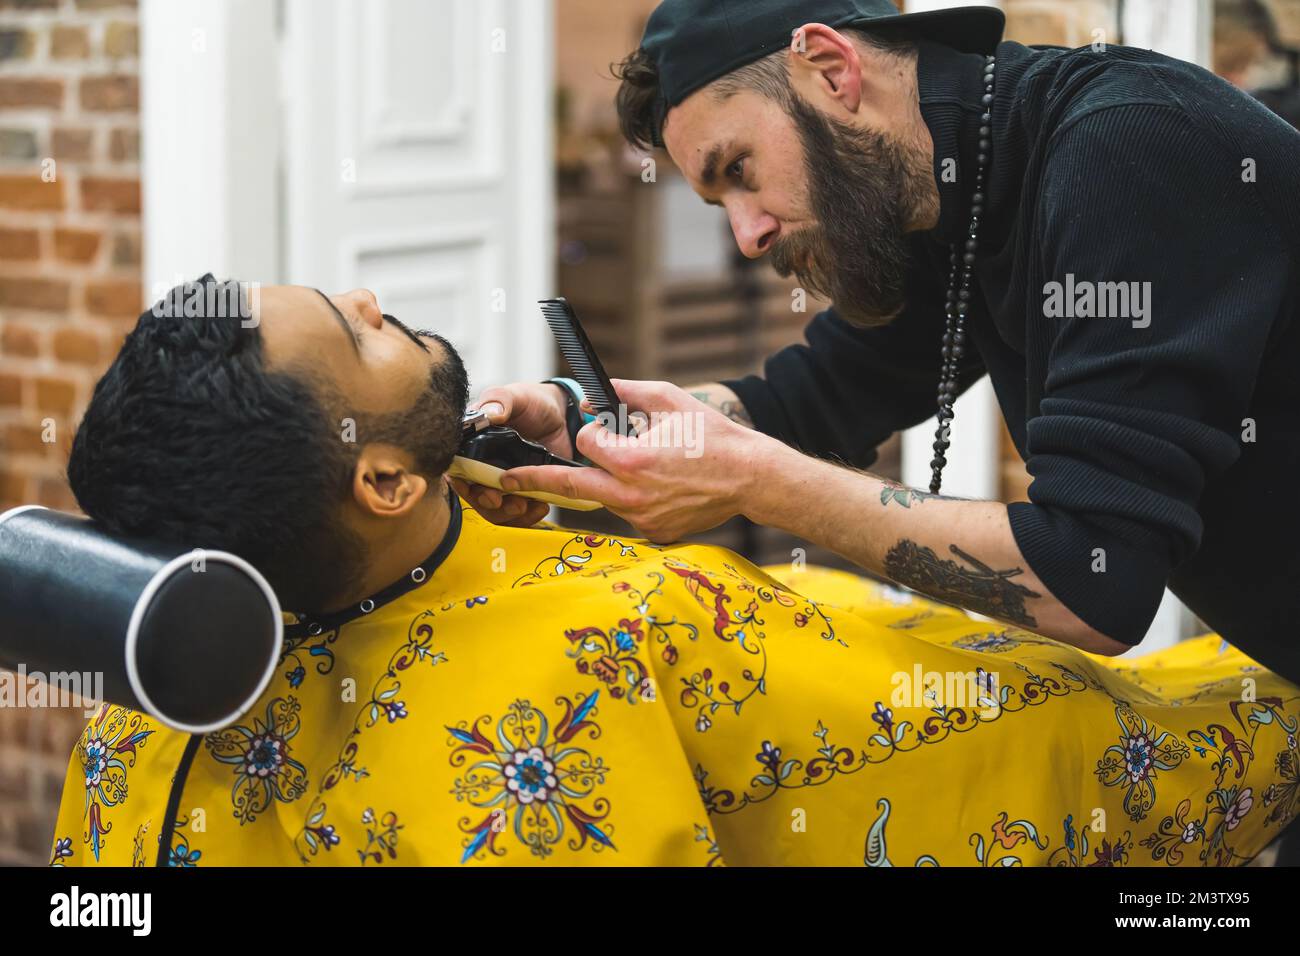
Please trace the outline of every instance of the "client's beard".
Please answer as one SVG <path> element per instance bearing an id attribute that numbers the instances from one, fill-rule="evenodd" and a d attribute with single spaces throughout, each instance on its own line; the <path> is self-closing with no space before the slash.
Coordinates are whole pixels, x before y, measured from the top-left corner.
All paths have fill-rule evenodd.
<path id="1" fill-rule="evenodd" d="M 408 410 L 384 415 L 359 417 L 357 425 L 358 441 L 391 444 L 411 452 L 415 460 L 414 470 L 432 483 L 447 471 L 460 443 L 462 421 L 468 399 L 468 383 L 466 370 L 459 355 L 447 341 L 434 333 L 420 332 L 418 336 L 439 342 L 446 356 L 431 366 L 426 388 Z"/>
<path id="2" fill-rule="evenodd" d="M 437 341 L 444 349 L 445 357 L 431 366 L 426 388 L 409 408 L 400 412 L 377 415 L 357 415 L 357 442 L 390 444 L 410 451 L 414 459 L 414 471 L 426 479 L 433 493 L 441 493 L 441 477 L 448 469 L 461 441 L 461 425 L 468 399 L 468 382 L 466 370 L 460 356 L 446 340 L 433 333 L 413 333 Z M 331 532 L 336 536 L 329 546 L 337 557 L 334 569 L 335 586 L 331 590 L 335 595 L 359 596 L 370 559 L 368 548 L 358 534 L 339 525 Z M 430 551 L 437 545 L 432 541 Z"/>
<path id="3" fill-rule="evenodd" d="M 879 132 L 858 129 L 825 116 L 793 93 L 787 110 L 802 138 L 810 208 L 818 224 L 778 238 L 771 247 L 772 265 L 781 276 L 795 275 L 803 288 L 817 296 L 830 300 L 843 319 L 861 326 L 885 325 L 902 309 L 909 252 L 906 227 L 918 207 L 918 176 L 928 174 L 924 158 L 910 153 L 900 142 Z"/>

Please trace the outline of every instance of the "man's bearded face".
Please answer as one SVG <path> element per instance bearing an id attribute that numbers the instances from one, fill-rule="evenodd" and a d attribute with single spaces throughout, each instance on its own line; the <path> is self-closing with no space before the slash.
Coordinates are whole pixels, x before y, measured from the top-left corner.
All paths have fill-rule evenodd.
<path id="1" fill-rule="evenodd" d="M 803 144 L 809 209 L 818 224 L 778 236 L 770 250 L 774 267 L 781 276 L 793 275 L 810 293 L 830 300 L 846 321 L 865 326 L 886 324 L 901 311 L 909 252 L 905 229 L 917 206 L 918 176 L 928 175 L 924 159 L 885 133 L 854 128 L 825 116 L 794 93 L 787 109 Z"/>
<path id="2" fill-rule="evenodd" d="M 461 357 L 450 343 L 440 335 L 425 331 L 413 332 L 393 317 L 385 314 L 384 319 L 395 324 L 409 335 L 438 342 L 443 351 L 443 359 L 430 365 L 426 387 L 406 410 L 376 416 L 366 416 L 359 433 L 368 441 L 387 443 L 410 450 L 414 458 L 416 472 L 435 482 L 446 469 L 449 451 L 456 448 L 459 442 L 461 418 L 468 390 L 467 373 Z"/>

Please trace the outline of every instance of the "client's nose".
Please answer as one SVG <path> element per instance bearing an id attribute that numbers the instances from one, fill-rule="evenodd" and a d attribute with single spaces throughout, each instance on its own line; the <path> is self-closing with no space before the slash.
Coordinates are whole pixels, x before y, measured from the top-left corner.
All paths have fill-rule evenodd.
<path id="1" fill-rule="evenodd" d="M 382 328 L 383 324 L 382 312 L 375 295 L 370 289 L 358 288 L 349 291 L 341 296 L 362 319 L 376 328 Z"/>

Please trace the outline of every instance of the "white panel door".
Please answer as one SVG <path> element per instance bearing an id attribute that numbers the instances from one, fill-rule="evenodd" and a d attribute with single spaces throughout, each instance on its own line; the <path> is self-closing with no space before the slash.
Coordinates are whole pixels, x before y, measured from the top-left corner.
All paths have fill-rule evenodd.
<path id="1" fill-rule="evenodd" d="M 550 0 L 287 0 L 284 27 L 284 252 L 287 281 L 338 291 L 360 286 L 375 290 L 384 309 L 412 327 L 432 330 L 447 337 L 464 356 L 475 390 L 504 380 L 541 378 L 551 371 L 549 338 L 535 301 L 555 294 L 552 263 L 553 207 L 551 127 L 552 43 Z"/>

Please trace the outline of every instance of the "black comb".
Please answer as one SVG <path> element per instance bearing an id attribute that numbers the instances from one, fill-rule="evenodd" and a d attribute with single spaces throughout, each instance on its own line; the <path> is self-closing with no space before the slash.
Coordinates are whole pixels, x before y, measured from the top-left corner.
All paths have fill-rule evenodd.
<path id="1" fill-rule="evenodd" d="M 604 369 L 574 310 L 564 297 L 538 301 L 544 316 L 561 351 L 583 391 L 588 402 L 598 416 L 607 413 L 607 417 L 601 417 L 602 423 L 611 423 L 618 434 L 624 434 L 626 422 L 618 414 L 618 398 Z"/>

